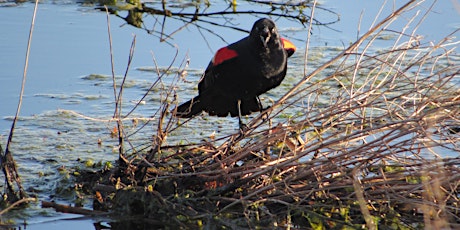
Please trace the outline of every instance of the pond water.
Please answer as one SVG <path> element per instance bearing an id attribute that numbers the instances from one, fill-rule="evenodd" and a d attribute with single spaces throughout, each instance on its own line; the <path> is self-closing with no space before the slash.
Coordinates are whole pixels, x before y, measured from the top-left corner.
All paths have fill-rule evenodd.
<path id="1" fill-rule="evenodd" d="M 37 195 L 39 199 L 68 202 L 65 191 L 61 191 L 62 197 L 49 197 L 62 183 L 62 168 L 71 168 L 79 164 L 84 165 L 90 161 L 103 162 L 116 160 L 116 140 L 110 137 L 110 131 L 116 123 L 105 121 L 113 115 L 113 92 L 111 78 L 111 66 L 106 14 L 89 6 L 67 1 L 45 1 L 39 5 L 32 42 L 24 99 L 12 149 L 27 191 Z M 124 20 L 111 15 L 110 20 L 114 62 L 114 70 L 120 82 L 126 68 L 129 51 L 134 35 L 136 39 L 136 48 L 127 83 L 123 107 L 127 110 L 135 105 L 156 79 L 155 64 L 164 69 L 173 62 L 174 70 L 183 68 L 185 60 L 189 61 L 187 83 L 183 84 L 184 89 L 181 101 L 191 97 L 196 93 L 194 86 L 216 50 L 227 44 L 220 38 L 191 26 L 178 32 L 169 43 L 160 42 L 158 37 L 126 24 Z M 28 2 L 19 4 L 4 1 L 0 6 L 0 105 L 0 142 L 4 148 L 18 101 L 29 30 L 34 5 Z M 323 58 L 311 66 L 318 65 L 338 52 L 335 47 L 343 47 L 356 40 L 359 22 L 361 34 L 369 28 L 383 1 L 354 0 L 350 1 L 322 1 L 321 6 L 340 14 L 340 21 L 327 27 L 314 27 L 310 47 L 323 47 Z M 454 1 L 437 1 L 428 17 L 416 32 L 431 41 L 439 41 L 456 29 L 460 28 L 460 10 L 455 8 Z M 60 229 L 62 224 L 71 226 L 77 224 L 79 229 L 93 229 L 93 220 L 79 219 L 75 216 L 58 213 L 32 205 L 29 209 L 11 213 L 11 218 L 28 221 L 27 229 Z M 293 76 L 303 71 L 302 56 L 305 48 L 306 28 L 294 21 L 279 20 L 277 24 L 282 34 L 294 42 L 299 49 L 290 64 L 293 70 L 288 76 L 294 82 Z M 191 141 L 212 135 L 216 130 L 223 135 L 237 131 L 237 120 L 228 118 L 199 118 L 197 122 L 203 126 L 184 137 Z M 135 112 L 135 117 L 148 118 L 157 110 L 153 105 L 158 102 L 158 95 L 147 97 Z M 226 42 L 236 41 L 247 34 L 230 29 L 213 28 L 214 32 L 223 36 Z M 255 18 L 251 16 L 239 16 L 234 23 L 240 27 L 250 29 Z M 323 21 L 333 21 L 335 15 L 318 10 L 318 20 Z M 139 144 L 147 143 L 154 127 L 145 129 L 144 138 L 135 139 Z M 177 20 L 168 20 L 168 27 L 179 28 L 183 23 Z M 388 3 L 379 18 L 386 16 L 393 8 L 393 3 Z M 258 6 L 241 1 L 239 7 L 251 9 Z M 219 1 L 214 1 L 213 7 L 227 8 Z M 173 81 L 173 75 L 164 78 L 165 85 Z M 405 22 L 394 24 L 395 31 L 404 26 Z M 276 90 L 285 91 L 291 85 L 287 84 Z M 422 3 L 425 9 L 430 7 L 431 1 Z M 270 96 L 279 97 L 278 91 L 273 91 Z M 72 112 L 93 118 L 85 119 Z M 384 39 L 381 46 L 386 47 Z M 205 43 L 202 34 L 207 38 Z"/>

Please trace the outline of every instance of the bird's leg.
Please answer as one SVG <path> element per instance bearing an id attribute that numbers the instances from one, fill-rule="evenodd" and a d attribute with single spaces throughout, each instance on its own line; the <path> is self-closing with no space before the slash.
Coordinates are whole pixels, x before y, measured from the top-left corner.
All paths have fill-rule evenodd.
<path id="1" fill-rule="evenodd" d="M 257 100 L 260 111 L 266 110 L 263 108 L 263 106 L 260 100 L 259 96 L 256 96 L 256 100 Z"/>
<path id="2" fill-rule="evenodd" d="M 239 127 L 241 132 L 244 132 L 248 130 L 248 129 L 247 125 L 242 122 L 241 107 L 241 100 L 239 100 L 237 101 L 238 111 Z"/>
<path id="3" fill-rule="evenodd" d="M 263 106 L 261 102 L 259 97 L 257 95 L 256 99 L 259 105 L 260 111 L 261 112 L 265 111 L 266 109 L 270 108 L 270 106 L 266 108 L 263 108 Z M 264 122 L 265 121 L 268 119 L 268 114 L 264 114 L 262 118 Z"/>

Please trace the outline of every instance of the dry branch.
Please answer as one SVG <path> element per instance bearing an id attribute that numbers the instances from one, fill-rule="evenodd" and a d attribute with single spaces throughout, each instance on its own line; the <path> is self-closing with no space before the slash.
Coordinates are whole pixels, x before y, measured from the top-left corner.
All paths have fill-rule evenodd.
<path id="1" fill-rule="evenodd" d="M 53 208 L 58 212 L 67 213 L 78 214 L 82 215 L 93 216 L 107 215 L 110 213 L 105 212 L 87 209 L 79 207 L 74 207 L 67 205 L 58 204 L 53 202 L 42 201 L 42 207 L 45 208 Z"/>

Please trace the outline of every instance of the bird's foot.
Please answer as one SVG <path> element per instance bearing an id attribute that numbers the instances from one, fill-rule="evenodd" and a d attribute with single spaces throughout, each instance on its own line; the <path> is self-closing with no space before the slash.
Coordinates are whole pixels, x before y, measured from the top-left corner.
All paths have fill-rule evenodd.
<path id="1" fill-rule="evenodd" d="M 272 106 L 268 106 L 268 107 L 262 109 L 261 112 L 262 114 L 263 112 L 262 117 L 262 121 L 264 122 L 268 120 L 269 118 L 269 117 L 268 113 L 264 113 L 264 111 L 265 111 L 271 107 Z"/>
<path id="2" fill-rule="evenodd" d="M 243 134 L 249 130 L 249 127 L 245 124 L 241 122 L 239 122 L 239 129 L 241 134 Z"/>
<path id="3" fill-rule="evenodd" d="M 271 106 L 267 106 L 267 107 L 261 109 L 261 113 L 262 112 L 270 108 L 271 108 Z"/>

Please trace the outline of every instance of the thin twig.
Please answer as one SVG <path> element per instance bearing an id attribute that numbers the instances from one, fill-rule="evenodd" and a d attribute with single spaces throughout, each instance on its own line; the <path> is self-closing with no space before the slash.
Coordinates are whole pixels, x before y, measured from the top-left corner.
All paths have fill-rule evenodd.
<path id="1" fill-rule="evenodd" d="M 22 82 L 21 87 L 18 104 L 15 116 L 13 120 L 8 139 L 4 155 L 0 156 L 0 164 L 5 175 L 7 183 L 9 189 L 11 194 L 14 194 L 14 190 L 12 184 L 12 180 L 15 180 L 19 190 L 20 194 L 19 199 L 26 197 L 26 194 L 22 187 L 20 180 L 20 177 L 17 172 L 16 165 L 13 158 L 12 154 L 10 152 L 10 145 L 12 142 L 13 137 L 16 123 L 19 116 L 22 105 L 23 98 L 27 76 L 28 65 L 29 63 L 30 50 L 35 22 L 36 15 L 38 7 L 38 0 L 35 1 L 35 2 L 33 15 L 29 32 L 29 36 L 27 46 L 24 66 Z"/>
<path id="2" fill-rule="evenodd" d="M 6 208 L 0 211 L 0 216 L 1 216 L 12 209 L 13 208 L 23 203 L 33 202 L 37 202 L 39 200 L 36 198 L 23 198 L 10 205 Z"/>
<path id="3" fill-rule="evenodd" d="M 115 72 L 112 41 L 110 25 L 110 17 L 108 9 L 106 5 L 104 5 L 106 11 L 107 19 L 107 27 L 109 40 L 110 54 L 111 63 L 112 79 L 115 105 L 113 118 L 116 119 L 117 123 L 117 131 L 119 143 L 118 149 L 119 153 L 119 161 L 120 163 L 124 161 L 124 157 L 123 156 L 124 152 L 124 148 L 123 144 L 124 142 L 123 137 L 124 133 L 122 121 L 120 120 L 121 108 L 120 109 L 121 104 L 119 101 L 117 92 L 117 88 Z"/>

